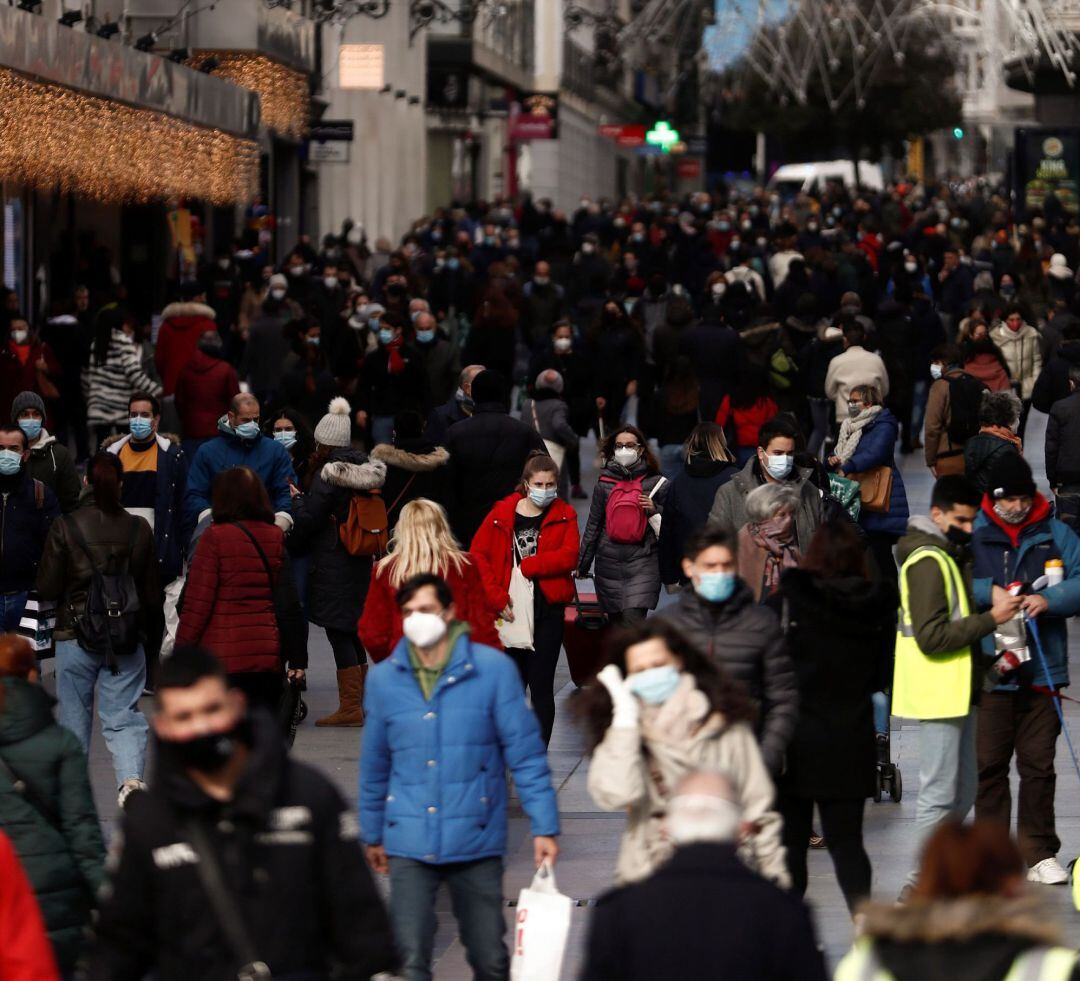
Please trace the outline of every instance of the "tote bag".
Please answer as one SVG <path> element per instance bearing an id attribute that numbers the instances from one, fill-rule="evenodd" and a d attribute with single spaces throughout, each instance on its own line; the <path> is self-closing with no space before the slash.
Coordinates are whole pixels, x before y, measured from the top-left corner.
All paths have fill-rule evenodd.
<path id="1" fill-rule="evenodd" d="M 501 619 L 497 622 L 499 638 L 504 647 L 530 651 L 534 649 L 534 583 L 523 575 L 520 568 L 520 555 L 515 537 L 512 548 L 514 561 L 508 590 L 514 619 L 510 621 Z"/>

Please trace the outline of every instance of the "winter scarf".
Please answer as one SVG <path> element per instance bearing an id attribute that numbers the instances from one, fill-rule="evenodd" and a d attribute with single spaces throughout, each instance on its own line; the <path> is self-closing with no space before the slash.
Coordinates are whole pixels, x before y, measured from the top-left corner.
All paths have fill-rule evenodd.
<path id="1" fill-rule="evenodd" d="M 856 452 L 863 430 L 873 423 L 882 408 L 881 406 L 869 406 L 856 416 L 845 419 L 841 424 L 838 440 L 833 452 L 842 462 L 847 462 Z"/>
<path id="2" fill-rule="evenodd" d="M 403 343 L 403 338 L 399 337 L 387 345 L 388 359 L 388 370 L 390 375 L 397 375 L 403 373 L 406 367 L 406 363 L 401 354 L 401 350 Z"/>
<path id="3" fill-rule="evenodd" d="M 1011 443 L 1015 446 L 1018 454 L 1023 455 L 1022 441 L 1020 437 L 1009 428 L 997 425 L 981 426 L 980 432 L 998 437 Z"/>
<path id="4" fill-rule="evenodd" d="M 748 524 L 748 532 L 751 539 L 765 554 L 765 562 L 762 583 L 762 599 L 771 594 L 779 587 L 780 578 L 784 569 L 798 567 L 800 558 L 799 552 L 793 537 L 793 519 L 790 513 L 776 515 L 765 522 Z"/>

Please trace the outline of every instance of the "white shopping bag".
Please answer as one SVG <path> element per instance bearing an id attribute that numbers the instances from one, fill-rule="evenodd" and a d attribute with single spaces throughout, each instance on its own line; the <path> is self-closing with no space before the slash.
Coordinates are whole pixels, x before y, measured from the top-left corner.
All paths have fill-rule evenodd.
<path id="1" fill-rule="evenodd" d="M 513 556 L 514 560 L 508 592 L 511 603 L 513 620 L 498 619 L 496 623 L 500 640 L 504 647 L 522 650 L 534 650 L 534 583 L 525 577 L 520 568 L 518 547 L 515 539 L 513 546 Z"/>
<path id="2" fill-rule="evenodd" d="M 510 972 L 511 981 L 557 981 L 560 975 L 571 922 L 572 900 L 558 891 L 553 870 L 545 861 L 537 871 L 529 887 L 521 890 L 516 911 L 513 953 Z"/>

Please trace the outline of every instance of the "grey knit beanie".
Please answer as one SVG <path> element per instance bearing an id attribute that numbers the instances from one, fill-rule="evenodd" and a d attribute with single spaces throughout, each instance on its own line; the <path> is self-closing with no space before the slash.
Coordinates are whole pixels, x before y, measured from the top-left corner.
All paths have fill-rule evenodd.
<path id="1" fill-rule="evenodd" d="M 23 391 L 17 395 L 13 401 L 11 411 L 11 418 L 13 422 L 18 420 L 20 414 L 27 409 L 35 409 L 41 414 L 43 418 L 46 416 L 46 408 L 43 400 L 37 393 L 30 391 Z"/>
<path id="2" fill-rule="evenodd" d="M 315 428 L 314 435 L 316 443 L 330 447 L 349 447 L 351 442 L 351 424 L 350 417 L 351 409 L 348 400 L 342 397 L 336 397 L 330 402 L 327 414 L 323 416 Z"/>

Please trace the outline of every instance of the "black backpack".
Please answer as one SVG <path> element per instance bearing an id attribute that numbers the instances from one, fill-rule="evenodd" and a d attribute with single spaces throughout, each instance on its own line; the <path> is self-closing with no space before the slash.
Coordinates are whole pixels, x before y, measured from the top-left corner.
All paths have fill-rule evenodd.
<path id="1" fill-rule="evenodd" d="M 954 445 L 963 445 L 969 439 L 978 433 L 980 428 L 979 415 L 982 397 L 987 388 L 981 381 L 966 373 L 946 378 L 949 386 L 949 419 L 946 430 L 950 442 Z"/>
<path id="2" fill-rule="evenodd" d="M 84 553 L 91 567 L 92 575 L 87 594 L 84 614 L 74 616 L 74 625 L 78 644 L 84 651 L 105 656 L 110 670 L 114 675 L 120 672 L 115 658 L 134 654 L 139 644 L 139 616 L 140 606 L 136 582 L 130 570 L 140 519 L 131 516 L 131 533 L 126 557 L 122 563 L 123 571 L 113 574 L 103 573 L 96 565 L 85 538 L 73 516 L 67 524 L 75 543 Z"/>

